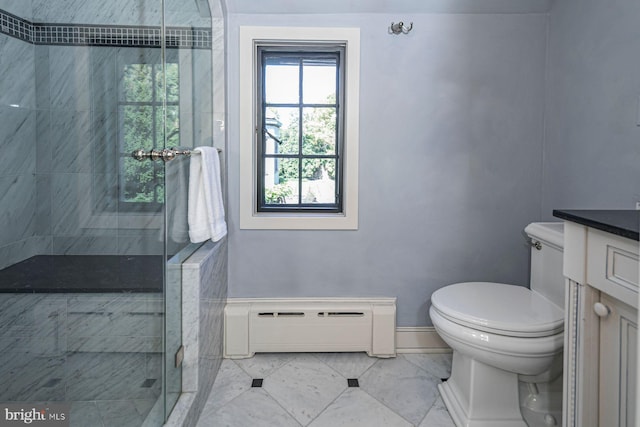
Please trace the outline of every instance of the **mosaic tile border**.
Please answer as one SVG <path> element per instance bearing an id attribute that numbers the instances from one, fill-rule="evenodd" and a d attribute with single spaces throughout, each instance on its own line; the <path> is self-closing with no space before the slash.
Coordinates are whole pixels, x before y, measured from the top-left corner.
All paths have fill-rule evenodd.
<path id="1" fill-rule="evenodd" d="M 32 36 L 33 24 L 25 20 L 0 9 L 0 32 L 9 36 L 20 39 L 24 41 L 30 42 Z"/>
<path id="2" fill-rule="evenodd" d="M 37 45 L 99 46 L 124 47 L 161 47 L 161 28 L 146 26 L 57 24 L 45 23 L 33 23 L 0 9 L 0 33 Z M 167 27 L 165 33 L 166 47 L 173 48 L 209 49 L 212 45 L 212 38 L 211 29 L 204 27 Z"/>

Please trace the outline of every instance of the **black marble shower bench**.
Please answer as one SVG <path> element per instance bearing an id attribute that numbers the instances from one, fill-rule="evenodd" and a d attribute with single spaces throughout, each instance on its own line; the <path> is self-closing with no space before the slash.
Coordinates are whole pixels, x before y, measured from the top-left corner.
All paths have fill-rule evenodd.
<path id="1" fill-rule="evenodd" d="M 37 255 L 0 270 L 0 293 L 118 293 L 122 292 L 143 293 L 160 293 L 163 289 L 163 257 L 159 255 Z"/>

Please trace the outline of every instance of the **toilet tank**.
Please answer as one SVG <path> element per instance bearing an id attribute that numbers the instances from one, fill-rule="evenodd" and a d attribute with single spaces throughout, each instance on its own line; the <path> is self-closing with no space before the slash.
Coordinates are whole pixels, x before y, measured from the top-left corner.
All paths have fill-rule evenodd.
<path id="1" fill-rule="evenodd" d="M 542 223 L 531 223 L 525 229 L 526 233 L 532 241 L 531 252 L 530 281 L 530 287 L 532 291 L 539 293 L 560 307 L 564 307 L 564 279 L 562 266 L 563 260 L 564 237 L 563 228 L 563 222 L 546 222 Z"/>

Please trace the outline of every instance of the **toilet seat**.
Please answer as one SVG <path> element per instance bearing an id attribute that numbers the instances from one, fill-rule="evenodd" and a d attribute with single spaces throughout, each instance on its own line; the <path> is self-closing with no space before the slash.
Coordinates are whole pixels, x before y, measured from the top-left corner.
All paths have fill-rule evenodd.
<path id="1" fill-rule="evenodd" d="M 564 319 L 563 309 L 557 306 L 539 294 L 521 286 L 487 282 L 465 282 L 447 286 L 438 290 L 431 295 L 432 307 L 437 310 L 440 315 L 455 323 L 471 328 L 498 335 L 517 337 L 542 337 L 555 335 L 563 331 Z"/>

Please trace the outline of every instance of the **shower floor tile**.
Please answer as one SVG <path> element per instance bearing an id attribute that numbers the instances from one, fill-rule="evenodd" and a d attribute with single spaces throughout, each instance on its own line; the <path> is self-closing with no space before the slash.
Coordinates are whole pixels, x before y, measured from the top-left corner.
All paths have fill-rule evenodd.
<path id="1" fill-rule="evenodd" d="M 392 359 L 371 358 L 362 353 L 284 353 L 280 354 L 258 354 L 250 359 L 234 360 L 224 359 L 208 400 L 196 427 L 288 426 L 411 427 L 454 427 L 453 423 L 437 391 L 437 384 L 450 373 L 451 354 L 400 355 Z M 252 378 L 264 378 L 263 388 L 251 388 Z M 359 387 L 348 387 L 348 380 L 358 380 Z"/>

